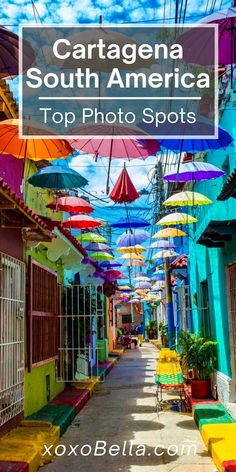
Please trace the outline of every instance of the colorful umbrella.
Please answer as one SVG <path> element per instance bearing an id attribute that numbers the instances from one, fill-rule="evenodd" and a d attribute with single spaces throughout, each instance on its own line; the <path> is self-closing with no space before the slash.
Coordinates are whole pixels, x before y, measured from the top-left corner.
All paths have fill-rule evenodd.
<path id="1" fill-rule="evenodd" d="M 164 201 L 163 205 L 168 206 L 184 206 L 207 205 L 212 203 L 212 200 L 211 200 L 205 196 L 197 192 L 188 191 L 184 191 L 178 193 L 171 196 L 166 200 Z"/>
<path id="2" fill-rule="evenodd" d="M 97 251 L 97 252 L 92 253 L 90 257 L 93 259 L 95 259 L 97 261 L 107 261 L 111 260 L 110 261 L 114 259 L 112 255 L 106 252 L 101 252 Z"/>
<path id="3" fill-rule="evenodd" d="M 62 222 L 63 226 L 66 228 L 73 228 L 84 229 L 95 228 L 101 226 L 102 223 L 97 219 L 90 217 L 92 216 L 86 215 L 75 215 Z"/>
<path id="4" fill-rule="evenodd" d="M 112 251 L 111 247 L 106 244 L 102 243 L 91 243 L 84 247 L 87 252 L 91 251 L 95 252 L 94 251 L 112 252 Z"/>
<path id="5" fill-rule="evenodd" d="M 133 184 L 125 167 L 124 167 L 112 191 L 109 196 L 115 203 L 129 203 L 134 202 L 138 197 L 139 199 L 139 194 L 136 190 Z"/>
<path id="6" fill-rule="evenodd" d="M 153 281 L 161 280 L 164 281 L 165 279 L 165 274 L 163 275 L 159 274 L 161 275 L 156 274 L 152 276 L 151 279 Z"/>
<path id="7" fill-rule="evenodd" d="M 155 248 L 164 249 L 175 248 L 176 246 L 172 243 L 166 240 L 159 240 L 161 241 L 156 241 L 152 243 L 149 247 L 151 249 L 157 249 Z"/>
<path id="8" fill-rule="evenodd" d="M 126 217 L 122 218 L 115 223 L 112 223 L 110 226 L 114 228 L 124 228 L 128 229 L 132 228 L 136 229 L 137 228 L 141 228 L 145 227 L 150 226 L 150 223 L 144 219 L 142 218 L 135 217 L 129 216 L 130 217 Z"/>
<path id="9" fill-rule="evenodd" d="M 174 251 L 170 250 L 163 250 L 158 252 L 153 255 L 152 259 L 159 259 L 170 258 L 174 257 L 178 255 L 179 254 Z"/>
<path id="10" fill-rule="evenodd" d="M 149 232 L 145 230 L 136 229 L 136 230 L 123 233 L 118 239 L 116 244 L 120 247 L 127 247 L 134 246 L 143 242 L 147 240 L 150 236 Z"/>
<path id="11" fill-rule="evenodd" d="M 108 279 L 112 281 L 113 280 L 122 279 L 126 279 L 126 278 L 120 271 L 116 270 L 107 270 L 105 273 L 105 275 Z"/>
<path id="12" fill-rule="evenodd" d="M 40 124 L 24 120 L 24 128 L 26 128 L 26 135 L 33 133 L 39 137 L 36 139 L 30 137 L 21 139 L 19 137 L 19 131 L 20 119 L 8 119 L 0 122 L 0 153 L 5 154 L 10 154 L 18 158 L 22 159 L 26 158 L 35 161 L 40 161 L 44 160 L 51 161 L 61 158 L 65 158 L 73 154 L 73 150 L 67 141 L 60 139 L 40 138 L 40 134 L 46 133 L 43 129 L 39 128 Z M 28 131 L 31 130 L 31 133 Z"/>
<path id="13" fill-rule="evenodd" d="M 143 246 L 139 245 L 134 245 L 136 246 L 121 247 L 117 247 L 119 248 L 115 250 L 119 253 L 138 253 L 145 252 L 146 249 Z"/>
<path id="14" fill-rule="evenodd" d="M 140 276 L 135 277 L 134 280 L 140 282 L 149 282 L 150 280 L 150 278 L 149 277 L 140 275 Z"/>
<path id="15" fill-rule="evenodd" d="M 169 227 L 171 228 L 166 228 L 155 233 L 152 237 L 152 238 L 156 239 L 157 238 L 164 238 L 173 237 L 188 236 L 186 235 L 188 234 L 181 230 L 176 228 L 173 228 Z"/>
<path id="16" fill-rule="evenodd" d="M 0 78 L 8 78 L 13 77 L 19 74 L 19 37 L 14 33 L 3 26 L 0 26 Z M 24 40 L 23 48 L 24 46 L 24 56 L 23 58 L 24 70 L 27 70 L 34 61 L 35 57 L 33 50 L 28 42 Z"/>
<path id="17" fill-rule="evenodd" d="M 93 212 L 94 208 L 85 199 L 73 196 L 64 196 L 66 197 L 61 197 L 56 199 L 49 203 L 46 207 L 52 210 L 68 212 L 89 213 Z"/>
<path id="18" fill-rule="evenodd" d="M 69 167 L 51 166 L 47 167 L 44 167 L 29 178 L 28 181 L 33 186 L 57 191 L 58 190 L 64 190 L 68 189 L 81 188 L 88 184 L 88 181 L 82 176 Z"/>
<path id="19" fill-rule="evenodd" d="M 180 164 L 179 168 L 174 169 L 169 172 L 163 177 L 165 181 L 178 182 L 183 182 L 194 181 L 215 179 L 216 178 L 221 177 L 226 173 L 219 168 L 211 164 L 203 162 L 189 162 Z"/>
<path id="20" fill-rule="evenodd" d="M 126 262 L 123 265 L 126 267 L 143 267 L 147 265 L 146 263 L 140 260 L 130 260 Z"/>
<path id="21" fill-rule="evenodd" d="M 144 290 L 152 288 L 151 287 L 151 283 L 150 283 L 146 281 L 141 281 L 135 285 L 135 288 L 138 289 L 144 289 Z"/>
<path id="22" fill-rule="evenodd" d="M 100 266 L 103 268 L 119 267 L 123 266 L 122 265 L 120 262 L 113 260 L 111 261 L 105 261 L 101 262 Z"/>
<path id="23" fill-rule="evenodd" d="M 106 243 L 107 241 L 107 239 L 99 234 L 97 233 L 89 232 L 85 232 L 87 233 L 82 233 L 76 237 L 77 240 L 81 242 L 91 242 L 102 243 Z"/>
<path id="24" fill-rule="evenodd" d="M 144 256 L 141 255 L 136 253 L 124 253 L 121 257 L 120 255 L 120 259 L 138 260 L 143 260 L 145 259 Z"/>
<path id="25" fill-rule="evenodd" d="M 184 213 L 179 213 L 175 212 L 177 213 L 172 213 L 167 215 L 159 220 L 156 224 L 159 225 L 163 226 L 174 225 L 184 225 L 194 223 L 196 223 L 198 220 L 194 217 L 188 214 Z"/>

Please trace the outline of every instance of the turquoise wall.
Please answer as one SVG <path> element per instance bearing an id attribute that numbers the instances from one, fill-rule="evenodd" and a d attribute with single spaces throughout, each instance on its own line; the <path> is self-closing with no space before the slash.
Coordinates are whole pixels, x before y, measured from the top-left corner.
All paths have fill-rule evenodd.
<path id="1" fill-rule="evenodd" d="M 198 309 L 201 305 L 200 282 L 207 280 L 208 282 L 210 318 L 211 322 L 212 335 L 218 342 L 218 370 L 231 377 L 229 329 L 227 305 L 226 280 L 226 266 L 231 263 L 236 261 L 236 234 L 231 243 L 225 243 L 225 248 L 208 248 L 196 243 L 199 238 L 211 220 L 220 220 L 224 221 L 232 219 L 236 219 L 236 200 L 231 198 L 223 202 L 216 200 L 229 173 L 233 171 L 236 166 L 236 145 L 234 144 L 225 149 L 206 154 L 205 161 L 215 165 L 225 170 L 227 175 L 221 178 L 208 181 L 199 182 L 194 185 L 194 190 L 204 194 L 213 200 L 213 204 L 202 207 L 198 207 L 193 214 L 198 218 L 198 222 L 195 228 L 190 228 L 189 249 L 190 282 L 193 307 L 193 321 L 194 331 L 198 332 L 202 326 L 202 311 Z M 220 125 L 236 138 L 236 109 L 232 108 L 232 102 L 227 104 L 221 119 Z M 195 294 L 197 294 L 198 306 L 196 304 L 196 299 Z"/>

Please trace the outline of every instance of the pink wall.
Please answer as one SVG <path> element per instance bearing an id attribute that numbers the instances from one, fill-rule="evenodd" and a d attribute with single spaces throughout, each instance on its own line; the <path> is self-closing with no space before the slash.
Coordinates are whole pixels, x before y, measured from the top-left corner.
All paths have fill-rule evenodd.
<path id="1" fill-rule="evenodd" d="M 0 155 L 0 177 L 1 177 L 7 182 L 10 187 L 18 196 L 22 197 L 22 192 L 21 194 L 20 188 L 22 183 L 24 167 L 22 159 L 17 159 L 14 157 L 10 155 Z"/>

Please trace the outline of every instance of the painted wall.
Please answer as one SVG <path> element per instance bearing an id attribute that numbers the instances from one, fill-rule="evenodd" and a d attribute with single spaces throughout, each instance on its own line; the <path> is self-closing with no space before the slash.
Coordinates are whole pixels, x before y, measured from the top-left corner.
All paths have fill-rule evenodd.
<path id="1" fill-rule="evenodd" d="M 7 183 L 10 187 L 18 196 L 22 197 L 22 193 L 21 189 L 22 183 L 23 178 L 24 164 L 22 159 L 18 159 L 10 155 L 1 155 L 0 160 L 0 177 L 2 177 Z"/>

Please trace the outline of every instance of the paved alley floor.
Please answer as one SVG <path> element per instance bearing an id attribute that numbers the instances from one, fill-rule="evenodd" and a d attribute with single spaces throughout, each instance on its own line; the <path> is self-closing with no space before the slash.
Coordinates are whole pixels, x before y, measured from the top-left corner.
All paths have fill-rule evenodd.
<path id="1" fill-rule="evenodd" d="M 109 472 L 147 472 L 157 471 L 164 472 L 168 471 L 181 472 L 212 472 L 216 469 L 206 450 L 199 433 L 191 416 L 177 412 L 167 411 L 157 413 L 155 403 L 155 387 L 152 383 L 156 364 L 157 350 L 151 344 L 145 343 L 141 349 L 127 351 L 105 380 L 97 391 L 74 421 L 60 441 L 64 446 L 65 453 L 60 457 L 56 457 L 52 463 L 43 468 L 45 472 Z M 103 455 L 93 457 L 96 444 L 102 448 L 96 452 Z M 112 445 L 112 454 L 108 451 Z M 64 453 L 62 448 L 59 453 Z M 72 447 L 76 449 L 73 453 Z"/>

